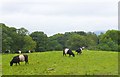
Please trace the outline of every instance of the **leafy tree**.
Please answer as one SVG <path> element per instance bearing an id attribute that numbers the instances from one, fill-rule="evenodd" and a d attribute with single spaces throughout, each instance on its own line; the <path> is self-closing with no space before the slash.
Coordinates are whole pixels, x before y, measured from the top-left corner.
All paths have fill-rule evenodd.
<path id="1" fill-rule="evenodd" d="M 28 35 L 29 34 L 28 30 L 24 28 L 19 28 L 21 29 L 17 29 L 17 33 L 22 36 Z"/>
<path id="2" fill-rule="evenodd" d="M 88 32 L 85 38 L 86 40 L 86 47 L 89 49 L 91 49 L 96 50 L 97 48 L 98 42 L 99 40 L 96 34 L 92 33 L 93 32 Z"/>
<path id="3" fill-rule="evenodd" d="M 88 35 L 87 34 L 86 32 L 82 31 L 75 31 L 74 33 L 84 36 Z"/>
<path id="4" fill-rule="evenodd" d="M 36 46 L 36 42 L 32 40 L 33 39 L 29 36 L 25 36 L 24 39 L 24 45 L 22 49 L 25 53 L 26 50 L 35 50 Z"/>
<path id="5" fill-rule="evenodd" d="M 118 45 L 118 52 L 120 52 L 120 45 Z"/>
<path id="6" fill-rule="evenodd" d="M 48 50 L 47 49 L 47 39 L 48 39 L 46 34 L 43 33 L 45 32 L 39 32 L 37 31 L 30 34 L 30 35 L 35 42 L 36 40 L 36 46 L 35 51 L 39 52 L 44 51 Z"/>
<path id="7" fill-rule="evenodd" d="M 48 39 L 48 47 L 47 45 L 48 49 L 46 50 L 62 50 L 65 44 L 64 34 L 57 33 L 59 34 L 56 34 L 52 36 L 51 35 Z"/>
<path id="8" fill-rule="evenodd" d="M 56 50 L 62 50 L 62 47 L 60 43 L 59 44 L 57 40 L 53 40 L 48 42 L 48 44 L 47 48 L 48 46 L 47 50 L 51 51 Z"/>
<path id="9" fill-rule="evenodd" d="M 9 32 L 9 27 L 5 26 L 5 24 L 0 24 L 2 27 L 2 51 L 4 51 L 12 48 L 10 47 L 12 40 L 12 38 L 7 34 L 9 34 L 8 30 Z"/>
<path id="10" fill-rule="evenodd" d="M 105 33 L 102 33 L 98 36 L 92 32 L 89 32 L 87 33 L 83 31 L 67 32 L 66 32 L 63 34 L 61 34 L 59 33 L 49 37 L 47 37 L 47 35 L 43 33 L 45 32 L 36 31 L 32 33 L 29 36 L 29 31 L 23 27 L 19 29 L 17 29 L 13 27 L 9 27 L 4 24 L 0 23 L 0 36 L 1 36 L 0 40 L 3 40 L 0 43 L 0 49 L 1 47 L 0 52 L 2 49 L 3 53 L 5 50 L 10 50 L 14 53 L 16 50 L 21 49 L 23 51 L 30 50 L 28 49 L 33 50 L 35 49 L 35 51 L 40 52 L 48 50 L 61 50 L 65 47 L 69 47 L 71 49 L 77 49 L 79 47 L 84 46 L 88 49 L 92 49 L 94 50 L 98 48 L 100 50 L 116 51 L 120 51 L 120 31 L 118 30 L 109 30 Z"/>
<path id="11" fill-rule="evenodd" d="M 64 46 L 69 47 L 73 49 L 77 49 L 78 47 L 82 47 L 83 46 L 89 49 L 96 49 L 98 42 L 98 38 L 96 34 L 89 32 L 88 33 L 82 32 L 67 32 L 64 34 L 66 38 L 65 37 L 66 41 L 66 45 Z"/>
<path id="12" fill-rule="evenodd" d="M 98 44 L 99 49 L 104 50 L 118 51 L 119 47 L 118 49 L 119 45 L 118 47 L 120 39 L 118 37 L 118 33 L 119 35 L 120 31 L 114 30 L 108 30 L 106 33 L 99 36 L 99 46 Z"/>
<path id="13" fill-rule="evenodd" d="M 0 54 L 2 51 L 2 24 L 0 24 Z"/>
<path id="14" fill-rule="evenodd" d="M 66 42 L 66 46 L 72 49 L 76 49 L 82 46 L 85 46 L 85 41 L 84 36 L 81 36 L 77 34 L 72 34 L 74 35 L 69 36 L 69 38 Z"/>
<path id="15" fill-rule="evenodd" d="M 2 51 L 4 52 L 6 50 L 11 50 L 13 54 L 16 50 L 21 49 L 19 50 L 23 50 L 29 48 L 29 50 L 31 46 L 31 49 L 35 48 L 35 42 L 29 37 L 27 33 L 29 32 L 27 30 L 23 28 L 17 29 L 13 27 L 8 27 L 4 24 L 0 24 L 1 27 L 2 25 Z"/>

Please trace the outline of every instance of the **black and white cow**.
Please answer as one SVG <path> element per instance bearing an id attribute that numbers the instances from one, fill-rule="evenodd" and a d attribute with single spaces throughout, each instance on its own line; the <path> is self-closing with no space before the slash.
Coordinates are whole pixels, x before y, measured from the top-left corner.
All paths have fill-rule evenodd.
<path id="1" fill-rule="evenodd" d="M 14 53 L 22 54 L 20 53 L 23 53 L 19 50 Z"/>
<path id="2" fill-rule="evenodd" d="M 6 50 L 5 53 L 10 53 L 10 50 Z"/>
<path id="3" fill-rule="evenodd" d="M 33 53 L 33 51 L 31 50 L 27 50 L 26 53 Z"/>
<path id="4" fill-rule="evenodd" d="M 12 60 L 10 62 L 10 66 L 12 66 L 14 62 L 15 63 L 16 63 L 17 66 L 17 62 L 20 66 L 20 62 L 24 62 L 25 60 L 25 64 L 28 63 L 28 55 L 21 55 L 23 54 L 15 56 L 14 56 Z"/>
<path id="5" fill-rule="evenodd" d="M 65 48 L 63 51 L 63 57 L 65 55 L 66 57 L 66 54 L 69 54 L 70 57 L 72 55 L 74 58 L 75 56 L 73 52 L 71 52 L 73 51 L 68 48 Z"/>
<path id="6" fill-rule="evenodd" d="M 76 50 L 77 54 L 81 54 L 83 49 L 85 48 L 83 47 L 81 47 Z"/>
<path id="7" fill-rule="evenodd" d="M 81 54 L 82 52 L 82 48 L 79 48 L 76 50 L 77 54 Z"/>

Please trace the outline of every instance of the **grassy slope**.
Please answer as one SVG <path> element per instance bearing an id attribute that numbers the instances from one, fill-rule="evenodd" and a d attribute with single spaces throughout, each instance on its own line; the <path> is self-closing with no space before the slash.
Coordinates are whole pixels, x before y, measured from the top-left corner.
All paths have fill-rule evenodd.
<path id="1" fill-rule="evenodd" d="M 0 53 L 0 77 L 2 74 L 2 55 Z"/>
<path id="2" fill-rule="evenodd" d="M 26 65 L 23 63 L 20 64 L 22 65 L 15 66 L 15 65 L 11 67 L 10 68 L 9 63 L 13 56 L 17 54 L 7 54 L 2 56 L 3 60 L 3 74 L 6 75 L 62 75 L 81 75 L 117 75 L 118 73 L 118 53 L 116 52 L 103 52 L 88 51 L 84 51 L 82 55 L 77 55 L 74 57 L 62 56 L 62 51 L 56 52 L 57 51 L 51 52 L 34 53 L 28 54 L 29 56 L 29 63 L 30 64 Z"/>

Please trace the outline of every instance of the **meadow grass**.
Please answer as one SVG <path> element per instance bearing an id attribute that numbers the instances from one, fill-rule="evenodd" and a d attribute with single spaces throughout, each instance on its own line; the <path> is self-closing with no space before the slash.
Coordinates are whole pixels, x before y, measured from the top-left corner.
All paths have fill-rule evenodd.
<path id="1" fill-rule="evenodd" d="M 30 53 L 28 54 L 29 58 L 29 64 L 25 65 L 23 61 L 21 64 L 22 65 L 18 65 L 10 66 L 9 62 L 13 57 L 14 56 L 18 54 L 3 54 L 2 57 L 3 61 L 2 59 L 3 66 L 2 67 L 3 71 L 3 75 L 118 75 L 118 52 L 114 52 L 98 51 L 87 51 L 85 49 L 81 55 L 75 55 L 75 57 L 64 56 L 62 55 L 62 51 L 54 51 L 48 52 L 34 53 Z M 74 53 L 76 54 L 75 51 Z"/>
<path id="2" fill-rule="evenodd" d="M 2 76 L 2 55 L 0 53 L 0 76 Z"/>

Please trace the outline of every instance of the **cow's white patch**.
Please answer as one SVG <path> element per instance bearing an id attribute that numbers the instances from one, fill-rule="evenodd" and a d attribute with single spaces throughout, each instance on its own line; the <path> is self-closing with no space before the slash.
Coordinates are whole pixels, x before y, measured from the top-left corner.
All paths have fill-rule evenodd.
<path id="1" fill-rule="evenodd" d="M 21 53 L 20 49 L 18 52 Z"/>
<path id="2" fill-rule="evenodd" d="M 65 54 L 67 54 L 68 50 L 70 49 L 66 48 L 65 50 Z"/>
<path id="3" fill-rule="evenodd" d="M 20 62 L 21 61 L 25 61 L 25 59 L 24 55 L 19 55 Z"/>
<path id="4" fill-rule="evenodd" d="M 83 50 L 85 47 L 82 47 Z"/>
<path id="5" fill-rule="evenodd" d="M 82 48 L 79 49 L 82 51 Z"/>
<path id="6" fill-rule="evenodd" d="M 29 50 L 28 52 L 30 53 L 32 51 Z"/>

